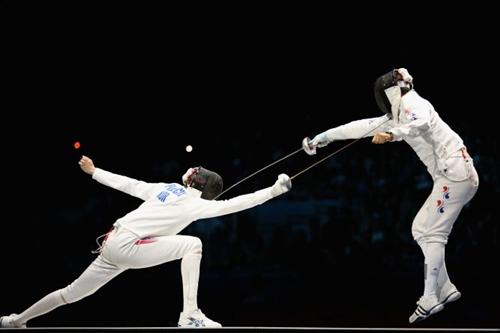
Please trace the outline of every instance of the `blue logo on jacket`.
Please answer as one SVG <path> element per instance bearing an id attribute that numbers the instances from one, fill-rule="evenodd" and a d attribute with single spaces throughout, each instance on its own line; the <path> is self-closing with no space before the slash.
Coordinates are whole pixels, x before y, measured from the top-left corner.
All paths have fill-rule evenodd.
<path id="1" fill-rule="evenodd" d="M 164 189 L 164 190 L 160 192 L 157 196 L 157 197 L 161 202 L 165 202 L 168 196 L 172 194 L 178 197 L 182 196 L 182 195 L 186 194 L 186 193 L 185 189 L 181 186 L 177 184 L 173 183 L 174 184 L 167 184 Z"/>

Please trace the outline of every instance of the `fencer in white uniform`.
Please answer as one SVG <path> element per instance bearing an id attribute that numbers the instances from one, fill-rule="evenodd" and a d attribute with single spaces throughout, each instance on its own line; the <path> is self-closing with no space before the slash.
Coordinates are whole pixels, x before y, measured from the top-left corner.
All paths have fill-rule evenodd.
<path id="1" fill-rule="evenodd" d="M 417 302 L 417 308 L 409 319 L 410 323 L 422 320 L 442 310 L 445 304 L 460 298 L 461 294 L 449 278 L 445 263 L 445 246 L 453 226 L 462 209 L 472 198 L 478 189 L 479 179 L 471 158 L 462 139 L 443 121 L 430 102 L 419 95 L 413 88 L 413 79 L 406 69 L 399 68 L 381 76 L 376 80 L 374 86 L 375 98 L 378 106 L 386 115 L 380 117 L 353 121 L 318 134 L 311 140 L 306 138 L 302 141 L 304 150 L 311 155 L 316 153 L 317 148 L 323 147 L 334 141 L 373 136 L 372 142 L 379 145 L 387 142 L 406 141 L 425 165 L 434 182 L 431 193 L 412 222 L 412 235 L 421 248 L 425 259 L 425 278 L 423 295 Z"/>
<path id="2" fill-rule="evenodd" d="M 261 204 L 288 191 L 291 187 L 291 179 L 286 175 L 281 173 L 274 185 L 252 193 L 221 201 L 211 200 L 222 192 L 222 178 L 216 173 L 201 167 L 189 169 L 182 178 L 184 185 L 173 183 L 148 183 L 112 173 L 95 167 L 91 159 L 83 155 L 79 163 L 82 169 L 100 183 L 144 200 L 139 207 L 116 221 L 98 251 L 99 255 L 77 279 L 66 287 L 55 291 L 47 295 L 20 314 L 14 314 L 0 318 L 0 327 L 26 327 L 27 321 L 44 314 L 62 305 L 72 303 L 92 294 L 109 281 L 127 269 L 145 268 L 180 259 L 183 288 L 183 310 L 179 316 L 178 326 L 195 328 L 208 327 L 222 327 L 219 323 L 207 318 L 197 306 L 197 294 L 202 252 L 202 244 L 199 238 L 177 234 L 195 220 L 225 215 L 244 210 Z"/>

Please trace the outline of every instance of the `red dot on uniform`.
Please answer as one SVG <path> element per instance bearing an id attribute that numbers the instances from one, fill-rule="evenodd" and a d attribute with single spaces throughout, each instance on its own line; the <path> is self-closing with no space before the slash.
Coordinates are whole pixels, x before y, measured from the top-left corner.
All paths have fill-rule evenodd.
<path id="1" fill-rule="evenodd" d="M 76 141 L 74 144 L 74 148 L 77 149 L 79 149 L 81 145 L 79 141 Z"/>

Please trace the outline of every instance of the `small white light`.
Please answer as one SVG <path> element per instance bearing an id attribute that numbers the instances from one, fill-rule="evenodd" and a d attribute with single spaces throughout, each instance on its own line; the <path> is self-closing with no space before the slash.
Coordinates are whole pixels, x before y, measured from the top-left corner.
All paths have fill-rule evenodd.
<path id="1" fill-rule="evenodd" d="M 186 152 L 190 152 L 194 149 L 193 148 L 191 145 L 187 145 L 185 149 L 186 149 Z"/>

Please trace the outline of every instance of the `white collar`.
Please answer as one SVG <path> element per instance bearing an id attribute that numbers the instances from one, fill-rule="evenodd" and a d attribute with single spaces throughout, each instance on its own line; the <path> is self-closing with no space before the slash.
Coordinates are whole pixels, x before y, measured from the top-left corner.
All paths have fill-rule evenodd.
<path id="1" fill-rule="evenodd" d="M 202 193 L 202 192 L 192 187 L 187 187 L 186 190 L 189 194 L 194 196 L 197 197 L 201 197 Z"/>

